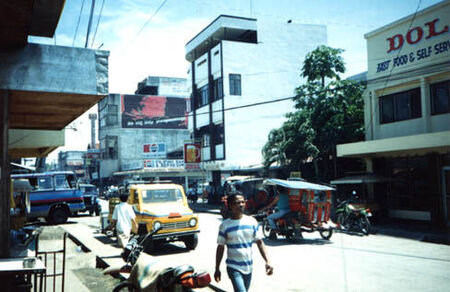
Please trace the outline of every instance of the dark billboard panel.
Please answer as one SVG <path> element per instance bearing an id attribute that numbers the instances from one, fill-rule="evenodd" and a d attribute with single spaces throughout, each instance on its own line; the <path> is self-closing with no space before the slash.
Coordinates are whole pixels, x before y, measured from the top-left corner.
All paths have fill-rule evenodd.
<path id="1" fill-rule="evenodd" d="M 186 98 L 180 98 L 160 96 L 134 95 L 121 95 L 122 106 L 121 110 L 122 118 L 122 128 L 142 128 L 165 129 L 187 129 L 188 116 L 187 111 L 187 103 L 190 100 Z"/>

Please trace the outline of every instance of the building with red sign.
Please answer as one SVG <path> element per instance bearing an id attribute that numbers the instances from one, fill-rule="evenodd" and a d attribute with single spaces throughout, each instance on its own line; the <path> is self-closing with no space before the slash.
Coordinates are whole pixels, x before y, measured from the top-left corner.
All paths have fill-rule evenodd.
<path id="1" fill-rule="evenodd" d="M 365 122 L 366 140 L 362 142 L 338 145 L 337 150 L 338 157 L 361 158 L 366 159 L 367 171 L 389 179 L 385 182 L 371 184 L 369 188 L 369 198 L 379 204 L 387 217 L 427 221 L 450 225 L 450 34 L 449 29 L 450 1 L 444 1 L 435 5 L 382 27 L 365 35 L 367 41 L 368 57 L 367 89 L 365 95 Z"/>

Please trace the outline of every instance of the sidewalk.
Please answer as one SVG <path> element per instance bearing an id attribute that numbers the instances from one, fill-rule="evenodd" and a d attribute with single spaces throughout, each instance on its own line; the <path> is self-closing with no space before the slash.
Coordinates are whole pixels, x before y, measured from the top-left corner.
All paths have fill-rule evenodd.
<path id="1" fill-rule="evenodd" d="M 372 234 L 378 234 L 388 236 L 406 238 L 424 242 L 443 244 L 450 245 L 450 229 L 446 229 L 430 228 L 429 223 L 413 222 L 404 221 L 404 222 L 377 224 L 372 224 Z M 216 205 L 204 203 L 189 203 L 190 207 L 196 212 L 216 214 L 220 215 L 220 205 Z"/>

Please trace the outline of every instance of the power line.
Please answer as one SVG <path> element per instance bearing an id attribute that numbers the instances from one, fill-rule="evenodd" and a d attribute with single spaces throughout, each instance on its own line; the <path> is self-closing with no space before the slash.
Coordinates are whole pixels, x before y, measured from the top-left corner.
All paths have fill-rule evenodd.
<path id="1" fill-rule="evenodd" d="M 93 46 L 94 42 L 97 32 L 101 18 L 104 5 L 105 1 L 106 0 L 102 0 L 102 3 L 98 19 L 96 27 L 92 40 L 91 45 L 91 49 Z"/>
<path id="2" fill-rule="evenodd" d="M 164 0 L 160 5 L 150 17 L 147 21 L 141 28 L 138 32 L 126 45 L 122 50 L 123 51 L 125 51 L 128 47 L 131 43 L 132 44 L 139 35 L 151 21 L 153 18 L 160 10 L 166 3 L 169 0 Z"/>
<path id="3" fill-rule="evenodd" d="M 381 90 L 381 92 L 379 96 L 382 97 L 385 91 L 387 85 L 391 78 L 394 67 L 394 65 L 393 65 L 389 72 L 389 73 L 385 81 L 384 85 Z M 409 31 L 417 15 L 417 13 L 419 9 L 422 2 L 422 0 L 419 0 L 416 10 L 411 20 L 408 29 L 405 31 Z M 375 117 L 375 109 L 373 109 L 369 123 L 369 127 L 371 128 L 372 134 L 373 132 L 373 121 Z M 398 58 L 403 48 L 403 46 L 401 46 L 397 54 L 396 58 Z M 371 104 L 372 102 L 371 97 L 369 101 Z M 379 110 L 380 112 L 380 108 L 379 106 Z"/>
<path id="4" fill-rule="evenodd" d="M 82 13 L 82 12 L 84 5 L 84 1 L 86 0 L 83 0 L 82 3 L 78 19 L 76 27 L 76 29 L 72 45 L 73 47 L 76 39 L 76 38 L 79 26 Z"/>

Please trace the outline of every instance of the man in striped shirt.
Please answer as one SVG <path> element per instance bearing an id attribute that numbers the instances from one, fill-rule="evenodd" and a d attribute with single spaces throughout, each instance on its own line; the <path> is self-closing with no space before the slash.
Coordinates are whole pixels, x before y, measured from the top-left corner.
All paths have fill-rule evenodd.
<path id="1" fill-rule="evenodd" d="M 218 283 L 221 279 L 220 264 L 222 260 L 224 252 L 224 246 L 227 245 L 227 257 L 226 262 L 228 275 L 232 282 L 234 291 L 248 291 L 250 286 L 253 260 L 252 257 L 252 245 L 255 241 L 261 254 L 265 262 L 266 274 L 270 276 L 273 272 L 273 268 L 270 264 L 266 254 L 265 246 L 258 232 L 258 223 L 254 218 L 243 214 L 245 206 L 245 202 L 243 196 L 238 194 L 233 194 L 228 196 L 227 201 L 228 207 L 231 212 L 231 217 L 220 224 L 219 233 L 217 241 L 218 245 L 216 253 L 216 264 L 214 278 Z"/>

